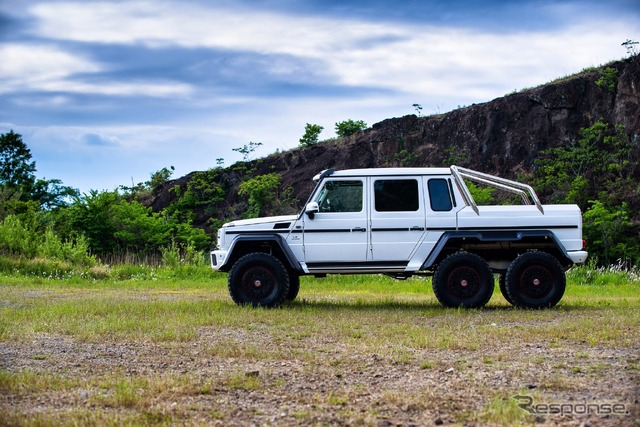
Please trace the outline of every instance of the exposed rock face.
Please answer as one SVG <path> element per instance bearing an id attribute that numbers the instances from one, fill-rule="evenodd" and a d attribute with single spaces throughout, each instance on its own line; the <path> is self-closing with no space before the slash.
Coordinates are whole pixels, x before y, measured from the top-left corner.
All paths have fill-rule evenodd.
<path id="1" fill-rule="evenodd" d="M 282 176 L 283 188 L 292 187 L 296 198 L 303 204 L 313 186 L 312 177 L 325 168 L 345 169 L 354 168 L 400 166 L 448 166 L 453 163 L 509 178 L 520 172 L 531 172 L 539 152 L 544 149 L 565 145 L 580 138 L 580 130 L 600 119 L 610 123 L 624 125 L 637 150 L 640 143 L 640 56 L 607 65 L 618 70 L 619 79 L 614 93 L 596 85 L 601 70 L 590 71 L 556 82 L 436 116 L 420 117 L 413 115 L 385 120 L 349 138 L 320 143 L 314 146 L 273 155 L 254 163 L 255 175 L 277 172 Z M 220 206 L 214 217 L 227 219 L 240 216 L 244 202 L 237 197 L 238 174 L 230 169 L 225 174 L 227 194 L 225 206 Z M 176 198 L 163 189 L 151 204 L 157 211 Z M 190 175 L 166 184 L 165 189 L 178 185 L 185 186 Z M 203 225 L 210 215 L 198 213 L 198 221 Z"/>

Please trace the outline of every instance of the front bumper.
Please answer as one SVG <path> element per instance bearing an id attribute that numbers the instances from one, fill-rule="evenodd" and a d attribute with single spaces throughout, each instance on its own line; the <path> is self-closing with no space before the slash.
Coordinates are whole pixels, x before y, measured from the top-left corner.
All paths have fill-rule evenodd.
<path id="1" fill-rule="evenodd" d="M 210 254 L 210 258 L 211 266 L 214 270 L 218 271 L 224 265 L 227 254 L 227 251 L 215 250 L 217 251 L 211 251 Z"/>

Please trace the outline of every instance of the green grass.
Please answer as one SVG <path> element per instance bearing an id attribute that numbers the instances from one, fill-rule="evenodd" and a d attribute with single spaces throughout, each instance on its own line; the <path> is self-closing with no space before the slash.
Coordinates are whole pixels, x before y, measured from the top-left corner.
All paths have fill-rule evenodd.
<path id="1" fill-rule="evenodd" d="M 620 352 L 618 368 L 637 377 L 640 358 L 633 356 L 640 345 L 640 283 L 636 272 L 611 269 L 592 272 L 580 269 L 570 271 L 567 291 L 559 306 L 550 310 L 521 310 L 512 308 L 496 290 L 485 310 L 443 309 L 432 294 L 430 279 L 416 278 L 398 282 L 384 276 L 330 276 L 325 279 L 302 278 L 300 298 L 279 309 L 256 309 L 234 306 L 227 292 L 227 275 L 196 270 L 188 277 L 168 271 L 140 268 L 126 280 L 69 277 L 65 279 L 11 275 L 0 276 L 0 348 L 19 348 L 59 339 L 64 350 L 34 347 L 23 367 L 0 364 L 0 395 L 10 396 L 20 404 L 10 411 L 0 400 L 0 416 L 11 425 L 102 424 L 151 425 L 235 420 L 233 399 L 243 396 L 266 400 L 285 394 L 289 423 L 329 424 L 340 420 L 354 424 L 375 425 L 385 417 L 395 416 L 401 422 L 432 423 L 420 415 L 450 411 L 449 422 L 528 425 L 535 421 L 510 400 L 528 382 L 536 381 L 537 393 L 548 401 L 585 389 L 585 381 L 591 385 L 612 375 L 610 359 L 597 359 L 600 351 Z M 55 366 L 77 348 L 100 348 L 105 345 L 129 349 L 148 344 L 161 354 L 176 355 L 165 359 L 176 366 L 161 368 L 148 361 L 118 359 L 115 370 L 92 369 L 86 359 L 79 367 L 58 367 L 52 372 L 39 366 Z M 439 394 L 423 384 L 414 389 L 404 388 L 388 378 L 384 367 L 394 372 L 458 381 Z M 511 379 L 512 386 L 488 387 L 483 372 L 499 372 Z M 261 406 L 249 406 L 243 416 L 245 423 L 257 418 L 270 424 Z M 49 399 L 63 401 L 64 412 L 51 403 L 34 412 L 29 402 Z M 477 395 L 477 401 L 456 403 L 455 393 L 466 393 L 466 383 Z M 294 393 L 293 376 L 311 388 Z M 378 389 L 369 385 L 370 378 L 380 378 Z M 182 359 L 197 371 L 179 368 Z M 109 354 L 94 354 L 94 358 L 111 360 Z M 540 372 L 537 378 L 528 378 L 533 368 Z M 550 353 L 564 355 L 557 359 L 548 357 Z M 369 380 L 357 380 L 363 371 Z M 317 379 L 322 385 L 311 389 Z M 351 405 L 362 400 L 360 408 Z"/>
<path id="2" fill-rule="evenodd" d="M 382 276 L 337 276 L 324 279 L 302 278 L 302 290 L 298 300 L 281 309 L 269 310 L 236 307 L 227 295 L 226 275 L 217 274 L 210 280 L 159 279 L 114 281 L 65 281 L 27 277 L 0 277 L 0 340 L 20 341 L 44 334 L 60 334 L 84 342 L 100 342 L 104 340 L 143 340 L 155 342 L 187 342 L 198 338 L 198 328 L 212 326 L 249 330 L 266 326 L 273 339 L 284 340 L 330 334 L 333 338 L 361 347 L 376 347 L 393 340 L 392 348 L 431 348 L 473 350 L 487 347 L 493 337 L 526 340 L 535 336 L 551 340 L 568 335 L 573 340 L 595 343 L 616 341 L 620 346 L 633 343 L 626 330 L 630 322 L 640 322 L 640 311 L 628 309 L 637 307 L 640 300 L 640 284 L 615 280 L 613 285 L 570 283 L 566 294 L 557 309 L 542 311 L 515 310 L 504 301 L 497 288 L 487 308 L 480 310 L 443 309 L 430 291 L 430 280 L 418 278 L 399 282 Z M 247 352 L 255 356 L 262 351 L 250 343 L 231 342 L 227 347 L 211 348 L 211 352 L 232 355 Z M 598 327 L 604 323 L 609 326 L 605 329 Z"/>

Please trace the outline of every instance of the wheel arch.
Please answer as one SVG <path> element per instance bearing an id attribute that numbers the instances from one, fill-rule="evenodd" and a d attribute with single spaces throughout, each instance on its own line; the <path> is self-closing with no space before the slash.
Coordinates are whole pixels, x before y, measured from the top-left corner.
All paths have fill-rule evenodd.
<path id="1" fill-rule="evenodd" d="M 477 254 L 487 260 L 495 258 L 512 261 L 520 254 L 533 249 L 544 251 L 555 257 L 564 268 L 570 267 L 573 263 L 566 250 L 557 237 L 551 230 L 520 230 L 508 231 L 481 230 L 477 231 L 448 231 L 442 235 L 421 267 L 422 270 L 431 268 L 453 253 L 463 250 Z"/>
<path id="2" fill-rule="evenodd" d="M 230 271 L 235 262 L 243 256 L 253 252 L 259 252 L 268 253 L 279 259 L 287 269 L 302 273 L 302 268 L 283 237 L 277 234 L 258 234 L 254 235 L 241 235 L 235 238 L 229 250 L 224 263 L 220 268 L 220 271 L 226 272 Z"/>

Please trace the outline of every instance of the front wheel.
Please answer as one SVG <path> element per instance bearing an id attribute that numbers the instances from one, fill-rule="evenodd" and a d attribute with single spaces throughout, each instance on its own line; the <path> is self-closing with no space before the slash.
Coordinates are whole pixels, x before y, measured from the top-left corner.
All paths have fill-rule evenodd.
<path id="1" fill-rule="evenodd" d="M 556 258 L 546 252 L 534 251 L 525 253 L 519 256 L 512 262 L 507 271 L 505 281 L 505 288 L 510 300 L 518 307 L 538 309 L 543 308 L 550 308 L 556 305 L 563 296 L 566 286 L 566 278 L 563 268 Z"/>
<path id="2" fill-rule="evenodd" d="M 243 256 L 236 262 L 229 273 L 228 288 L 230 295 L 234 302 L 239 305 L 251 305 L 255 307 L 276 307 L 283 303 L 289 292 L 289 274 L 283 264 L 275 257 L 265 253 L 258 252 Z"/>
<path id="3" fill-rule="evenodd" d="M 490 300 L 494 287 L 494 280 L 492 272 L 486 261 L 476 254 L 464 252 L 458 252 L 448 256 L 442 261 L 435 271 L 432 281 L 433 290 L 440 303 L 447 307 L 481 308 Z"/>
<path id="4" fill-rule="evenodd" d="M 300 288 L 300 276 L 292 271 L 289 275 L 289 289 L 287 295 L 285 299 L 287 301 L 294 301 L 298 295 Z"/>

